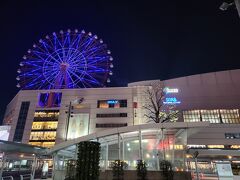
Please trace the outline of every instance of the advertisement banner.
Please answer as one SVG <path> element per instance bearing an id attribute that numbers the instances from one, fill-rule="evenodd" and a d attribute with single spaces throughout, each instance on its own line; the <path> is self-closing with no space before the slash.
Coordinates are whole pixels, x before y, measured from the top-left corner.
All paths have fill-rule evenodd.
<path id="1" fill-rule="evenodd" d="M 71 118 L 70 116 L 69 122 L 68 131 L 67 139 L 74 139 L 79 137 L 84 136 L 88 134 L 89 117 L 89 114 L 87 113 L 82 113 L 78 114 L 73 114 Z"/>

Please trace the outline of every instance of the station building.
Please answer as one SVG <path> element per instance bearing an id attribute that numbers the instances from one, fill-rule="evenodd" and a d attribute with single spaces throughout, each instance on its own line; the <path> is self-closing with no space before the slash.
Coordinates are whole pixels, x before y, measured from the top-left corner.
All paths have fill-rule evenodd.
<path id="1" fill-rule="evenodd" d="M 101 167 L 108 168 L 110 161 L 116 159 L 121 156 L 124 160 L 128 161 L 129 167 L 133 168 L 136 160 L 142 157 L 154 160 L 159 155 L 158 151 L 164 148 L 170 150 L 164 156 L 182 160 L 172 162 L 178 162 L 177 169 L 186 169 L 186 162 L 188 162 L 187 168 L 194 168 L 192 162 L 191 156 L 186 155 L 195 151 L 199 151 L 199 161 L 202 171 L 214 171 L 214 163 L 218 161 L 233 161 L 238 167 L 240 163 L 240 118 L 239 114 L 240 106 L 240 69 L 234 70 L 200 74 L 162 81 L 158 80 L 144 81 L 129 83 L 127 87 L 92 88 L 80 89 L 25 90 L 21 90 L 12 100 L 7 107 L 4 119 L 4 125 L 10 125 L 9 141 L 13 141 L 50 148 L 49 153 L 59 152 L 59 156 L 70 154 L 68 158 L 74 158 L 76 151 L 75 145 L 79 142 L 85 140 L 99 140 L 105 148 L 102 158 L 102 163 Z M 150 88 L 155 84 L 161 84 L 166 94 L 164 99 L 164 103 L 174 105 L 179 112 L 179 116 L 176 122 L 168 123 L 164 125 L 151 123 L 144 115 L 147 113 L 145 108 L 143 107 L 147 102 L 146 90 Z M 161 142 L 157 141 L 161 135 L 158 129 L 165 129 L 165 140 Z M 157 169 L 157 164 L 149 161 L 153 169 Z M 121 140 L 121 148 L 120 152 L 118 146 Z M 155 155 L 153 149 L 157 150 Z M 139 149 L 142 151 L 138 154 Z M 119 141 L 119 134 L 121 137 Z M 135 149 L 136 158 L 134 154 Z"/>

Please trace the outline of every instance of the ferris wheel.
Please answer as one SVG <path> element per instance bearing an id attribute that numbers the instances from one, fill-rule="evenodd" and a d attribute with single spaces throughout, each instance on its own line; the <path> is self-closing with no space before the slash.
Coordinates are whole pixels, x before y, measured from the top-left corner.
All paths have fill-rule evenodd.
<path id="1" fill-rule="evenodd" d="M 61 31 L 58 33 L 53 32 L 52 35 L 47 35 L 44 39 L 40 39 L 38 43 L 33 44 L 33 48 L 28 50 L 26 55 L 23 56 L 23 60 L 19 63 L 20 67 L 17 71 L 18 75 L 16 78 L 18 82 L 17 87 L 24 89 L 55 89 L 76 88 L 80 88 L 103 87 L 110 82 L 109 76 L 113 74 L 111 70 L 113 68 L 111 52 L 107 48 L 106 44 L 104 44 L 102 39 L 99 39 L 97 35 L 93 35 L 91 32 L 87 33 L 83 30 L 80 32 L 76 29 L 73 31 L 69 30 L 65 31 Z"/>

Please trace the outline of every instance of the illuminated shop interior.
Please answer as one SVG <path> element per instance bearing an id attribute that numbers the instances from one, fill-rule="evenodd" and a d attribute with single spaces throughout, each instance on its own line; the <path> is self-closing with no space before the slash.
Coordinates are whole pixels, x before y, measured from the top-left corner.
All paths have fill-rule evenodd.
<path id="1" fill-rule="evenodd" d="M 58 110 L 43 110 L 39 111 L 36 111 L 34 115 L 34 119 L 32 125 L 32 129 L 30 135 L 29 144 L 37 146 L 40 146 L 49 148 L 54 146 L 56 138 L 56 133 L 58 124 L 58 120 L 59 112 Z"/>

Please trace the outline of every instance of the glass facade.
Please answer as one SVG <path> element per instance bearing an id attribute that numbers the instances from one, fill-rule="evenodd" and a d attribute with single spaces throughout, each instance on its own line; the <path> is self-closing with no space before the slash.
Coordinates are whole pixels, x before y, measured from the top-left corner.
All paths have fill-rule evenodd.
<path id="1" fill-rule="evenodd" d="M 184 122 L 194 122 L 207 121 L 211 123 L 235 123 L 240 124 L 240 120 L 239 111 L 238 109 L 215 109 L 213 110 L 193 110 L 183 111 L 183 114 Z"/>
<path id="2" fill-rule="evenodd" d="M 223 124 L 224 123 L 240 123 L 239 110 L 237 109 L 231 109 L 225 110 L 221 109 L 220 111 Z"/>
<path id="3" fill-rule="evenodd" d="M 13 141 L 20 142 L 22 141 L 22 139 L 24 131 L 26 120 L 30 104 L 30 102 L 28 101 L 24 102 L 22 102 L 21 105 L 19 114 L 16 128 L 14 136 Z"/>
<path id="4" fill-rule="evenodd" d="M 189 111 L 183 111 L 183 117 L 185 122 L 199 122 L 201 118 L 200 117 L 200 111 L 198 110 L 191 110 Z"/>
<path id="5" fill-rule="evenodd" d="M 123 160 L 125 165 L 124 168 L 128 170 L 136 170 L 137 160 L 142 159 L 147 163 L 148 170 L 152 171 L 159 170 L 159 164 L 163 159 L 170 161 L 173 165 L 174 171 L 181 171 L 185 170 L 185 154 L 187 146 L 187 129 L 165 129 L 161 130 L 157 129 L 145 129 L 147 130 L 134 131 L 123 133 L 106 136 L 98 138 L 97 141 L 101 143 L 100 165 L 101 169 L 111 169 L 112 163 L 118 159 Z M 66 148 L 59 151 L 57 156 L 60 157 L 63 164 L 66 164 L 69 159 L 76 159 L 76 147 L 77 146 L 73 145 Z M 64 170 L 65 166 L 61 166 L 61 170 Z M 66 153 L 67 151 L 71 152 L 67 155 Z M 96 141 L 96 139 L 92 139 L 92 141 Z M 68 156 L 70 154 L 73 156 Z M 62 153 L 65 152 L 65 155 Z"/>
<path id="6" fill-rule="evenodd" d="M 203 110 L 199 111 L 201 112 L 202 121 L 207 121 L 211 123 L 220 123 L 220 115 L 218 110 Z"/>

